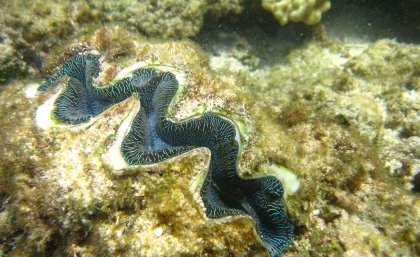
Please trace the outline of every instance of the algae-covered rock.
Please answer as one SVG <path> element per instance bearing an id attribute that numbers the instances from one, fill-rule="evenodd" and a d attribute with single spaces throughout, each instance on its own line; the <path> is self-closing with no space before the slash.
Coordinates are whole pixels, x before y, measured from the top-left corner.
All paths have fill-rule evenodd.
<path id="1" fill-rule="evenodd" d="M 2 1 L 2 13 L 0 17 L 0 47 L 2 51 L 0 58 L 0 84 L 9 79 L 25 76 L 39 76 L 42 64 L 42 57 L 47 53 L 67 44 L 67 40 L 87 34 L 104 24 L 116 24 L 145 35 L 160 38 L 174 38 L 178 39 L 194 37 L 202 29 L 205 17 L 215 20 L 231 15 L 239 15 L 244 9 L 243 0 L 215 1 L 202 0 L 186 1 L 135 1 L 131 0 L 119 1 L 110 1 L 106 0 L 96 1 L 68 1 L 64 0 L 52 1 L 29 1 L 19 0 L 15 1 Z M 124 42 L 122 37 L 120 42 Z"/>
<path id="2" fill-rule="evenodd" d="M 102 14 L 104 19 L 111 21 L 118 21 L 126 23 L 128 26 L 133 27 L 146 34 L 146 35 L 163 37 L 168 38 L 186 38 L 194 36 L 199 32 L 202 27 L 205 15 L 210 15 L 214 17 L 222 17 L 228 14 L 239 14 L 243 8 L 242 4 L 243 0 L 214 1 L 200 0 L 186 1 L 188 0 L 176 1 L 172 0 L 158 1 L 149 0 L 147 1 L 134 1 L 128 0 L 116 2 L 105 0 L 103 1 L 92 1 L 91 5 Z"/>
<path id="3" fill-rule="evenodd" d="M 64 39 L 74 35 L 80 35 L 103 23 L 116 22 L 151 36 L 170 38 L 185 38 L 195 36 L 200 30 L 203 24 L 204 16 L 207 15 L 218 18 L 231 14 L 240 14 L 243 9 L 243 0 L 215 1 L 202 0 L 184 1 L 167 0 L 163 1 L 134 1 L 130 0 L 114 1 L 103 0 L 99 1 L 66 1 L 62 0 L 54 1 L 34 1 L 28 2 L 20 0 L 4 3 L 3 14 L 0 18 L 0 26 L 6 28 L 12 28 L 21 33 L 21 37 L 29 44 L 38 44 L 41 49 L 46 51 L 55 46 Z"/>
<path id="4" fill-rule="evenodd" d="M 4 82 L 8 79 L 17 77 L 25 74 L 27 70 L 26 62 L 22 60 L 22 56 L 13 48 L 12 44 L 6 42 L 0 43 L 0 83 Z"/>
<path id="5" fill-rule="evenodd" d="M 64 0 L 52 1 L 29 1 L 19 0 L 15 1 L 3 1 L 0 22 L 2 56 L 0 56 L 0 83 L 9 78 L 15 78 L 26 74 L 35 75 L 39 74 L 41 63 L 39 56 L 49 52 L 63 45 L 71 38 L 87 34 L 103 24 L 117 24 L 148 36 L 163 38 L 174 38 L 179 39 L 192 37 L 198 34 L 203 26 L 205 16 L 216 20 L 231 15 L 239 15 L 243 10 L 243 0 L 215 1 L 202 0 L 186 1 L 167 0 L 163 1 L 135 1 L 131 0 L 117 1 L 102 0 L 98 1 L 68 1 Z"/>

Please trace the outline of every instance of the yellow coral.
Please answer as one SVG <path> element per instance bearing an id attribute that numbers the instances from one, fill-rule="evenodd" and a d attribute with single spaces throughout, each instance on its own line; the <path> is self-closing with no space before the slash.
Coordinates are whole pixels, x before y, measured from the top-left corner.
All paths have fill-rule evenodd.
<path id="1" fill-rule="evenodd" d="M 329 10 L 331 5 L 329 0 L 263 0 L 262 5 L 265 10 L 272 12 L 275 17 L 281 25 L 286 25 L 290 21 L 297 22 L 301 21 L 308 25 L 312 25 L 320 22 L 322 14 Z"/>

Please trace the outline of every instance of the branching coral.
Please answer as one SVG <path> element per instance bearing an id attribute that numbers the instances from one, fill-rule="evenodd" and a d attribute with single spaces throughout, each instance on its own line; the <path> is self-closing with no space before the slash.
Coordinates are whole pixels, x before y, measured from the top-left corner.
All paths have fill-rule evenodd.
<path id="1" fill-rule="evenodd" d="M 312 25 L 320 22 L 322 14 L 330 9 L 330 1 L 326 0 L 263 0 L 262 3 L 263 8 L 272 13 L 281 25 L 286 25 L 289 21 L 298 22 L 303 22 L 308 25 Z"/>

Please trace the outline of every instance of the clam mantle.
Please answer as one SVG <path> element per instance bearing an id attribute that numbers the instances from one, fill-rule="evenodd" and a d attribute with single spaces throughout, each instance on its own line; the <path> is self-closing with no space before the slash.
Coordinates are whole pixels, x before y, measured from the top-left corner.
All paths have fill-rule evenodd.
<path id="1" fill-rule="evenodd" d="M 100 86 L 94 85 L 100 71 L 99 55 L 90 54 L 78 54 L 68 59 L 64 66 L 38 89 L 43 92 L 56 85 L 57 80 L 67 76 L 68 82 L 49 103 L 52 120 L 61 124 L 76 125 L 88 122 L 108 109 L 134 95 L 140 100 L 140 106 L 137 106 L 136 114 L 129 115 L 129 119 L 123 123 L 124 137 L 118 136 L 117 144 L 121 143 L 119 156 L 114 146 L 113 151 L 129 165 L 150 165 L 171 159 L 199 147 L 206 147 L 211 153 L 208 172 L 205 176 L 200 192 L 206 211 L 206 216 L 210 218 L 219 218 L 235 215 L 249 215 L 256 221 L 256 229 L 262 241 L 272 256 L 277 256 L 285 250 L 293 238 L 293 227 L 287 217 L 283 203 L 283 186 L 275 176 L 263 176 L 246 180 L 239 176 L 237 171 L 240 140 L 239 130 L 231 120 L 211 112 L 182 121 L 173 121 L 167 117 L 167 110 L 178 89 L 178 81 L 173 73 L 147 67 L 136 69 L 110 86 Z M 113 156 L 108 153 L 105 158 L 112 163 Z M 41 110 L 48 109 L 41 106 Z M 38 116 L 43 114 L 39 111 Z"/>

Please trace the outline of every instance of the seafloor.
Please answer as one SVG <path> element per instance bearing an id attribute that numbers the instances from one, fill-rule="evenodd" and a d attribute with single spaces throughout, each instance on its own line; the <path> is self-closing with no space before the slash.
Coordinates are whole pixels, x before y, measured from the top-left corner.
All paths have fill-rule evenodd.
<path id="1" fill-rule="evenodd" d="M 298 1 L 303 9 L 300 16 L 275 7 L 294 1 L 281 0 L 176 1 L 172 0 L 122 1 L 44 1 L 0 1 L 0 256 L 269 256 L 255 229 L 255 222 L 247 216 L 208 219 L 199 192 L 209 159 L 209 151 L 202 148 L 152 166 L 121 167 L 110 158 L 124 121 L 138 104 L 135 97 L 114 106 L 84 125 L 66 126 L 53 121 L 44 112 L 60 89 L 41 93 L 36 88 L 71 56 L 80 53 L 95 52 L 102 56 L 100 82 L 110 84 L 122 69 L 137 63 L 148 63 L 176 73 L 181 80 L 181 89 L 170 109 L 171 119 L 182 120 L 210 111 L 228 117 L 238 126 L 242 140 L 239 159 L 240 175 L 246 177 L 274 174 L 284 183 L 287 214 L 294 226 L 294 239 L 283 256 L 420 256 L 420 41 L 420 4 L 417 0 L 389 1 L 368 0 L 364 1 Z"/>

